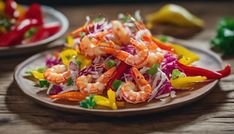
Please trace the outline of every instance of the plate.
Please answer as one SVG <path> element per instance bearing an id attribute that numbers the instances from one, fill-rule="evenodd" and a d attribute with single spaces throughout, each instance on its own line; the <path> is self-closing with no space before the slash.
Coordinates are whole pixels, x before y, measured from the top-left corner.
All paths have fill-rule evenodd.
<path id="1" fill-rule="evenodd" d="M 48 38 L 35 42 L 29 44 L 17 45 L 9 47 L 0 47 L 0 56 L 4 56 L 15 55 L 26 53 L 32 53 L 46 48 L 49 43 L 59 38 L 67 31 L 69 24 L 67 18 L 60 12 L 50 7 L 46 6 L 41 6 L 42 8 L 42 12 L 44 19 L 45 23 L 49 23 L 58 22 L 61 26 L 60 31 L 53 35 Z"/>
<path id="2" fill-rule="evenodd" d="M 66 102 L 53 102 L 43 93 L 38 92 L 39 88 L 35 87 L 33 82 L 25 78 L 24 78 L 26 70 L 35 68 L 35 67 L 44 65 L 44 61 L 46 54 L 51 53 L 51 49 L 50 51 L 46 51 L 35 55 L 29 58 L 18 65 L 15 71 L 14 76 L 15 80 L 20 88 L 25 94 L 33 99 L 38 102 L 46 106 L 59 110 L 77 113 L 88 113 L 97 115 L 108 116 L 130 116 L 134 115 L 151 113 L 155 112 L 159 112 L 176 108 L 181 106 L 195 101 L 201 98 L 210 92 L 215 85 L 217 84 L 218 80 L 213 81 L 208 83 L 193 90 L 188 91 L 178 92 L 176 98 L 170 100 L 165 102 L 165 101 L 156 100 L 146 104 L 136 104 L 138 105 L 129 104 L 123 109 L 114 110 L 102 109 L 87 109 L 79 107 L 78 103 L 73 104 Z M 195 65 L 209 69 L 218 70 L 222 68 L 222 62 L 220 58 L 211 51 L 202 49 L 194 46 L 192 46 L 191 42 L 183 42 L 185 47 L 201 56 L 201 60 L 195 63 Z"/>

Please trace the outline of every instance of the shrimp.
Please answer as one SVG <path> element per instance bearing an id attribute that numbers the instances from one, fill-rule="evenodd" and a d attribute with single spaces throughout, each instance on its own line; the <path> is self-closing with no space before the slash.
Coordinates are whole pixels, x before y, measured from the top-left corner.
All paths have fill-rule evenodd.
<path id="1" fill-rule="evenodd" d="M 142 43 L 146 45 L 149 51 L 149 55 L 146 62 L 146 66 L 150 67 L 154 64 L 158 64 L 159 63 L 163 60 L 164 54 L 163 50 L 160 49 L 157 44 L 153 41 L 152 36 L 149 30 L 145 28 L 144 24 L 140 22 L 134 21 L 134 22 L 136 26 L 139 30 L 136 34 L 136 40 L 137 40 Z"/>
<path id="2" fill-rule="evenodd" d="M 95 83 L 90 83 L 92 80 L 92 76 L 90 75 L 85 76 L 83 75 L 77 78 L 76 80 L 76 84 L 77 88 L 81 91 L 80 92 L 84 93 L 93 94 L 102 94 L 103 90 L 105 89 L 106 85 L 111 78 L 113 73 L 116 71 L 116 67 L 113 67 L 107 71 L 98 78 Z"/>
<path id="3" fill-rule="evenodd" d="M 136 83 L 136 86 L 133 82 L 129 81 L 128 81 L 121 86 L 120 89 L 120 94 L 123 99 L 130 103 L 134 103 L 133 104 L 144 102 L 148 100 L 152 92 L 152 88 L 148 82 L 149 81 L 145 80 L 144 76 L 139 72 L 137 68 L 133 67 L 131 69 L 133 76 L 134 79 Z"/>
<path id="4" fill-rule="evenodd" d="M 67 82 L 67 81 L 70 77 L 71 76 L 71 72 L 68 70 L 67 69 L 65 65 L 54 65 L 56 66 L 52 66 L 52 67 L 47 69 L 44 74 L 45 79 L 50 82 L 54 84 L 59 84 Z"/>
<path id="5" fill-rule="evenodd" d="M 123 25 L 120 21 L 115 20 L 111 22 L 112 24 L 112 31 L 115 39 L 118 44 L 119 42 L 119 45 L 124 45 L 128 44 L 130 40 L 130 36 L 129 34 Z"/>
<path id="6" fill-rule="evenodd" d="M 97 56 L 100 56 L 106 54 L 101 48 L 100 50 L 100 46 L 105 47 L 109 47 L 114 48 L 115 46 L 115 44 L 111 41 L 106 42 L 108 43 L 100 41 L 100 38 L 104 38 L 102 37 L 100 37 L 105 35 L 102 35 L 100 36 L 99 37 L 98 36 L 99 40 L 95 38 L 91 38 L 91 40 L 88 36 L 84 36 L 81 41 L 79 46 L 80 52 L 91 58 L 93 58 Z"/>
<path id="7" fill-rule="evenodd" d="M 87 33 L 89 28 L 90 28 L 94 27 L 93 23 L 88 23 L 90 24 L 86 24 L 79 28 L 75 30 L 68 34 L 73 37 L 77 37 L 80 36 L 80 33 L 83 32 Z"/>
<path id="8" fill-rule="evenodd" d="M 124 62 L 129 65 L 137 67 L 141 67 L 145 65 L 145 61 L 147 60 L 148 56 L 148 50 L 146 46 L 138 42 L 132 38 L 131 37 L 130 41 L 132 45 L 136 48 L 136 53 L 137 54 L 133 55 L 125 51 L 117 49 L 110 48 L 106 47 L 102 48 L 106 53 L 111 54 L 120 60 Z"/>

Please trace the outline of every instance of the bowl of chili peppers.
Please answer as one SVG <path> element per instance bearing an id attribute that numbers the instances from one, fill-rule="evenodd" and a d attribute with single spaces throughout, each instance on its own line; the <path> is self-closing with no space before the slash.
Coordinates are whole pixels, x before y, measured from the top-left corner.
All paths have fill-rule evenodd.
<path id="1" fill-rule="evenodd" d="M 50 7 L 46 6 L 41 6 L 40 4 L 34 3 L 28 6 L 24 6 L 17 3 L 13 0 L 7 0 L 4 2 L 0 0 L 0 56 L 13 55 L 26 53 L 41 50 L 47 46 L 51 42 L 59 38 L 65 33 L 68 28 L 68 20 L 63 14 L 56 10 Z"/>

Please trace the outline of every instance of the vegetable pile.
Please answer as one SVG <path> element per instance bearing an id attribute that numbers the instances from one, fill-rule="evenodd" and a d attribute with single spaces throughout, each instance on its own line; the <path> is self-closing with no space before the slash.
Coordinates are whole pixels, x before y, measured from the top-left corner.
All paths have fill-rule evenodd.
<path id="1" fill-rule="evenodd" d="M 45 62 L 45 66 L 32 70 L 27 72 L 29 76 L 34 77 L 36 85 L 47 91 L 47 96 L 53 100 L 61 100 L 77 102 L 82 108 L 107 108 L 115 110 L 119 108 L 124 108 L 125 103 L 137 104 L 140 103 L 149 103 L 150 101 L 165 98 L 172 98 L 176 97 L 176 91 L 181 90 L 190 90 L 194 89 L 195 85 L 210 80 L 220 79 L 229 75 L 231 71 L 228 64 L 223 70 L 217 71 L 213 71 L 190 65 L 199 59 L 198 55 L 179 45 L 173 44 L 169 42 L 164 42 L 152 36 L 150 32 L 145 26 L 139 17 L 136 17 L 120 15 L 118 20 L 107 21 L 104 17 L 98 17 L 92 21 L 87 16 L 87 21 L 83 26 L 68 34 L 64 48 L 60 51 L 56 51 L 47 56 Z"/>
<path id="2" fill-rule="evenodd" d="M 61 26 L 57 23 L 49 24 L 45 24 L 43 18 L 41 8 L 42 7 L 38 4 L 33 4 L 27 8 L 24 7 L 18 4 L 13 0 L 6 0 L 4 4 L 4 2 L 0 0 L 0 47 L 4 47 L 17 45 L 22 44 L 29 44 L 33 42 L 36 42 L 49 37 L 53 35 L 59 31 L 60 27 Z"/>

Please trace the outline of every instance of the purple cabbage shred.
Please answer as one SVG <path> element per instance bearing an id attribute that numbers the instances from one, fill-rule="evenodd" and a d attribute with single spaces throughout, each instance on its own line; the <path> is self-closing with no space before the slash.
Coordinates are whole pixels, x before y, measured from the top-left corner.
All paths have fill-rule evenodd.
<path id="1" fill-rule="evenodd" d="M 55 95 L 61 92 L 62 91 L 63 91 L 62 87 L 58 85 L 53 85 L 52 89 L 50 90 L 49 95 Z"/>
<path id="2" fill-rule="evenodd" d="M 46 62 L 46 66 L 50 68 L 51 67 L 53 66 L 61 63 L 61 59 L 59 59 L 54 56 L 49 55 L 46 57 L 46 61 L 44 62 Z"/>

